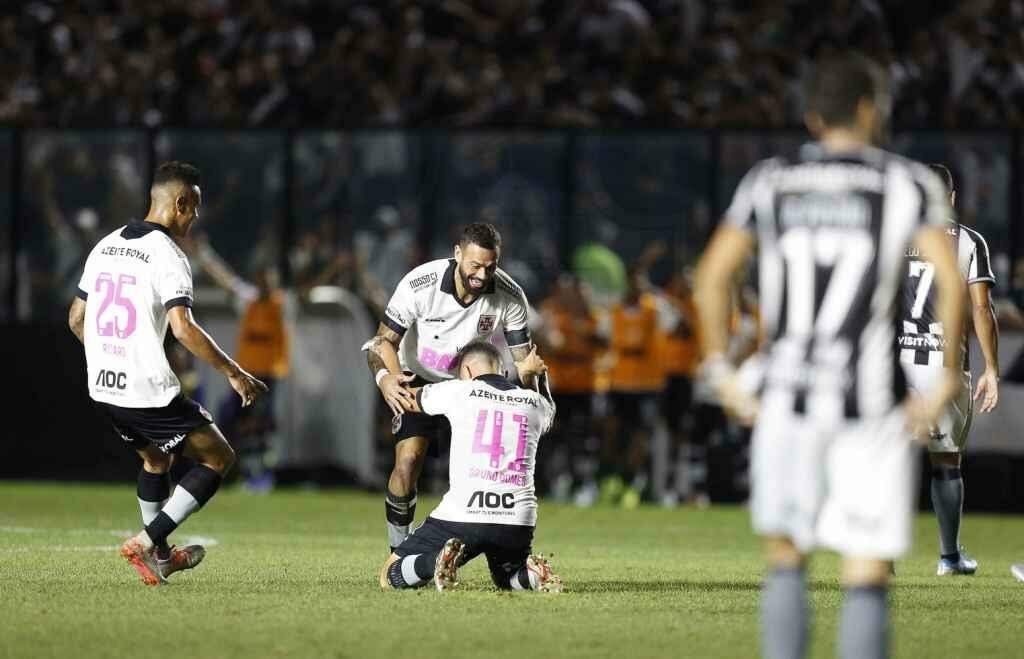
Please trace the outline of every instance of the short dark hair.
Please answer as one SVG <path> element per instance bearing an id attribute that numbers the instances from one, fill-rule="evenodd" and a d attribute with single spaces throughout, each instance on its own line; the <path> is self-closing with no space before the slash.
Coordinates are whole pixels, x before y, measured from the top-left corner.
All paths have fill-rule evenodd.
<path id="1" fill-rule="evenodd" d="M 185 162 L 179 161 L 167 161 L 160 164 L 157 168 L 154 175 L 153 182 L 154 186 L 170 182 L 179 182 L 189 186 L 199 186 L 201 177 L 199 170 L 195 166 Z"/>
<path id="2" fill-rule="evenodd" d="M 942 181 L 946 188 L 946 192 L 951 193 L 955 190 L 953 178 L 952 174 L 948 167 L 940 163 L 929 163 L 928 166 Z"/>
<path id="3" fill-rule="evenodd" d="M 862 55 L 850 53 L 844 55 L 828 57 L 815 64 L 806 85 L 806 110 L 821 117 L 825 124 L 831 126 L 851 125 L 855 120 L 858 103 L 865 98 L 878 102 L 888 91 L 888 80 L 883 70 L 876 64 Z"/>
<path id="4" fill-rule="evenodd" d="M 503 358 L 501 353 L 498 348 L 488 341 L 481 339 L 476 339 L 471 341 L 459 350 L 451 366 L 451 373 L 458 374 L 464 361 L 471 356 L 482 356 L 488 358 L 495 367 L 500 369 L 503 362 Z"/>
<path id="5" fill-rule="evenodd" d="M 464 247 L 470 244 L 475 244 L 485 249 L 500 251 L 502 242 L 501 234 L 495 226 L 489 223 L 477 222 L 466 226 L 459 241 L 459 246 Z"/>

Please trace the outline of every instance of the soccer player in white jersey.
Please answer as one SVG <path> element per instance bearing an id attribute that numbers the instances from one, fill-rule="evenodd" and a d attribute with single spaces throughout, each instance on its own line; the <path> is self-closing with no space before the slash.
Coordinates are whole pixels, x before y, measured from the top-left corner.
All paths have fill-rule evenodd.
<path id="1" fill-rule="evenodd" d="M 929 433 L 928 447 L 931 466 L 930 498 L 938 521 L 940 540 L 940 557 L 937 564 L 937 575 L 975 574 L 977 562 L 962 551 L 959 536 L 965 487 L 961 475 L 961 457 L 971 423 L 974 400 L 980 400 L 980 413 L 992 412 L 998 401 L 998 327 L 990 291 L 995 282 L 986 241 L 979 233 L 956 222 L 951 215 L 945 230 L 956 252 L 959 272 L 967 287 L 971 302 L 973 327 L 985 361 L 985 367 L 972 397 L 970 367 L 966 328 L 962 334 L 962 359 L 954 365 L 944 364 L 944 327 L 937 317 L 932 292 L 933 266 L 925 254 L 912 247 L 906 253 L 902 331 L 898 338 L 900 360 L 907 374 L 910 387 L 924 394 L 943 379 L 946 368 L 957 370 L 961 389 Z M 931 164 L 949 195 L 951 206 L 955 205 L 955 192 L 951 172 L 942 164 Z"/>
<path id="2" fill-rule="evenodd" d="M 705 368 L 727 409 L 745 420 L 756 419 L 751 449 L 751 513 L 754 530 L 763 537 L 769 566 L 762 593 L 762 650 L 765 657 L 802 657 L 806 652 L 809 622 L 805 567 L 810 552 L 822 546 L 842 555 L 841 579 L 844 589 L 838 636 L 839 655 L 851 659 L 877 659 L 888 655 L 888 586 L 890 562 L 910 549 L 916 494 L 917 455 L 906 427 L 924 435 L 960 387 L 951 370 L 926 397 L 907 397 L 906 383 L 895 352 L 898 304 L 906 266 L 903 255 L 911 244 L 930 256 L 938 295 L 936 315 L 946 329 L 946 358 L 951 365 L 959 359 L 964 289 L 945 230 L 951 210 L 941 182 L 928 167 L 871 146 L 883 135 L 888 113 L 888 86 L 880 68 L 853 55 L 820 62 L 809 79 L 805 120 L 816 140 L 794 154 L 759 162 L 743 179 L 699 266 L 696 297 L 700 311 Z M 757 246 L 764 343 L 759 395 L 741 385 L 742 379 L 726 356 L 729 286 Z"/>
<path id="3" fill-rule="evenodd" d="M 533 350 L 519 365 L 520 376 L 531 388 L 518 387 L 500 373 L 503 364 L 501 352 L 488 341 L 474 340 L 457 353 L 453 368 L 459 378 L 415 388 L 414 409 L 430 415 L 444 415 L 452 426 L 448 491 L 424 523 L 394 549 L 379 573 L 382 588 L 417 588 L 433 580 L 438 591 L 457 586 L 457 568 L 482 553 L 486 556 L 494 585 L 503 590 L 561 591 L 561 581 L 544 558 L 530 553 L 537 516 L 537 498 L 534 483 L 536 453 L 541 436 L 550 429 L 556 411 L 546 381 L 546 366 Z"/>
<path id="4" fill-rule="evenodd" d="M 90 396 L 128 446 L 143 458 L 136 491 L 145 529 L 121 545 L 120 552 L 147 585 L 161 585 L 171 573 L 196 566 L 206 553 L 200 545 L 177 550 L 167 544 L 168 535 L 214 495 L 234 461 L 234 452 L 206 410 L 181 392 L 181 387 L 165 356 L 164 339 L 169 324 L 179 343 L 223 373 L 248 407 L 267 387 L 236 364 L 196 322 L 192 314 L 193 286 L 189 262 L 176 241 L 185 238 L 198 215 L 201 201 L 199 171 L 191 165 L 174 161 L 161 164 L 156 170 L 151 191 L 151 204 L 145 220 L 132 222 L 102 238 L 89 254 L 69 316 L 69 327 L 85 346 Z M 173 457 L 183 453 L 197 463 L 184 474 L 171 494 L 168 473 Z"/>
<path id="5" fill-rule="evenodd" d="M 455 247 L 453 259 L 438 259 L 416 267 L 401 280 L 388 304 L 377 334 L 365 344 L 368 365 L 385 400 L 395 416 L 393 431 L 396 440 L 395 463 L 387 485 L 386 512 L 389 545 L 393 550 L 404 540 L 415 517 L 417 482 L 429 447 L 436 452 L 438 442 L 448 435 L 448 422 L 442 417 L 432 417 L 411 411 L 412 396 L 407 387 L 451 379 L 450 367 L 460 348 L 477 338 L 489 339 L 501 330 L 516 365 L 530 353 L 531 342 L 528 325 L 528 304 L 522 290 L 511 277 L 498 267 L 502 246 L 500 233 L 491 224 L 475 223 L 467 226 Z"/>

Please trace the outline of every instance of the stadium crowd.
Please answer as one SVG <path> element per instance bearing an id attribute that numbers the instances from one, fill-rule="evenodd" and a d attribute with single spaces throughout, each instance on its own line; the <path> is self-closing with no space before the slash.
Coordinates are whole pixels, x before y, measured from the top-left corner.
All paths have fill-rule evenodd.
<path id="1" fill-rule="evenodd" d="M 435 2 L 410 0 L 315 2 L 307 0 L 174 0 L 142 4 L 127 0 L 85 0 L 72 6 L 52 0 L 32 0 L 0 15 L 0 120 L 35 125 L 423 126 L 798 126 L 802 76 L 811 58 L 837 48 L 855 48 L 872 54 L 887 66 L 894 80 L 896 124 L 950 127 L 1021 125 L 1024 115 L 1024 0 L 929 1 L 831 0 L 824 4 L 807 0 L 728 1 L 709 3 L 692 0 L 446 0 Z"/>

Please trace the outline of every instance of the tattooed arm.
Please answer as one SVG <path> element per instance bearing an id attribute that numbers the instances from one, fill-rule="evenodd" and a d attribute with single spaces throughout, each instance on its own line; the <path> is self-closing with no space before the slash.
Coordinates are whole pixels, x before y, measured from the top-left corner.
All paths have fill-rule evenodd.
<path id="1" fill-rule="evenodd" d="M 526 344 L 509 348 L 514 361 L 520 381 L 526 387 L 531 388 L 535 388 L 535 380 L 537 373 L 529 368 L 526 364 L 526 359 L 536 352 L 536 346 L 531 342 Z"/>
<path id="2" fill-rule="evenodd" d="M 412 410 L 414 396 L 404 385 L 414 378 L 402 374 L 397 350 L 402 336 L 382 322 L 378 328 L 377 334 L 364 344 L 363 348 L 366 352 L 369 370 L 375 378 L 379 371 L 386 370 L 388 374 L 379 379 L 378 386 L 387 404 L 394 414 L 399 415 L 408 410 Z"/>

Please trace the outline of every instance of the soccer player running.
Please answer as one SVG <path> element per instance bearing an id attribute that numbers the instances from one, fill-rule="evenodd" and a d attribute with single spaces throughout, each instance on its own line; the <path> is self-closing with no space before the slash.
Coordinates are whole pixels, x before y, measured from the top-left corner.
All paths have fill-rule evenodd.
<path id="1" fill-rule="evenodd" d="M 501 352 L 486 340 L 473 340 L 459 351 L 453 369 L 459 378 L 414 389 L 413 409 L 421 413 L 446 416 L 452 428 L 448 491 L 423 525 L 395 548 L 380 570 L 380 583 L 383 589 L 417 588 L 433 581 L 440 592 L 458 585 L 457 569 L 481 553 L 486 556 L 493 582 L 501 590 L 561 591 L 561 581 L 542 556 L 533 555 L 531 547 L 537 518 L 537 498 L 534 485 L 536 456 L 539 439 L 551 426 L 556 410 L 547 384 L 546 367 L 534 349 L 518 365 L 520 376 L 529 388 L 518 387 L 500 373 L 503 364 Z"/>
<path id="2" fill-rule="evenodd" d="M 215 494 L 236 456 L 205 408 L 181 393 L 181 385 L 169 364 L 163 347 L 168 324 L 181 345 L 222 372 L 248 407 L 267 387 L 236 364 L 197 323 L 192 315 L 193 285 L 189 261 L 176 242 L 185 238 L 199 213 L 201 198 L 199 170 L 189 164 L 173 161 L 161 164 L 154 174 L 149 211 L 144 221 L 134 221 L 102 238 L 89 254 L 69 315 L 69 327 L 85 346 L 90 396 L 127 445 L 137 452 L 144 461 L 138 479 L 138 499 L 145 529 L 121 545 L 120 554 L 135 568 L 146 585 L 161 585 L 171 573 L 196 566 L 206 553 L 198 544 L 179 551 L 168 545 L 168 536 Z M 197 463 L 186 471 L 171 494 L 168 473 L 173 457 L 182 453 Z"/>
<path id="3" fill-rule="evenodd" d="M 964 287 L 946 233 L 950 208 L 940 180 L 926 166 L 871 146 L 884 134 L 889 104 L 887 83 L 879 67 L 853 55 L 819 62 L 808 82 L 805 122 L 817 141 L 804 145 L 796 155 L 763 160 L 746 175 L 699 264 L 696 292 L 701 318 L 705 368 L 727 408 L 742 419 L 756 419 L 751 450 L 751 507 L 753 527 L 764 539 L 769 568 L 762 592 L 762 649 L 765 657 L 802 657 L 806 652 L 809 622 L 805 567 L 808 554 L 818 546 L 841 553 L 844 594 L 838 637 L 838 655 L 852 659 L 884 658 L 888 651 L 887 593 L 890 561 L 909 550 L 915 501 L 916 452 L 905 428 L 925 433 L 959 389 L 961 380 L 951 368 L 926 398 L 909 397 L 895 350 L 898 306 L 905 269 L 904 256 L 910 245 L 930 256 L 937 290 L 936 317 L 946 330 L 945 363 L 958 364 Z M 765 366 L 758 398 L 743 386 L 733 365 L 725 358 L 729 286 L 757 245 Z"/>
<path id="4" fill-rule="evenodd" d="M 943 360 L 944 326 L 936 314 L 936 306 L 932 293 L 934 267 L 926 254 L 912 247 L 907 251 L 904 273 L 904 300 L 900 334 L 898 338 L 900 360 L 907 374 L 910 387 L 924 395 L 944 379 L 946 370 L 956 370 L 960 384 L 958 392 L 929 433 L 928 447 L 932 471 L 930 488 L 932 504 L 938 521 L 940 540 L 940 557 L 937 564 L 937 575 L 975 574 L 978 563 L 963 552 L 959 539 L 964 491 L 960 468 L 961 459 L 973 413 L 973 401 L 981 400 L 979 412 L 990 413 L 998 403 L 998 327 L 991 295 L 995 279 L 991 269 L 987 244 L 979 233 L 957 222 L 950 217 L 945 228 L 948 237 L 956 252 L 959 274 L 966 284 L 971 302 L 973 327 L 984 357 L 985 367 L 972 397 L 967 332 L 962 333 L 962 358 L 952 366 Z M 942 164 L 931 164 L 949 196 L 951 206 L 955 205 L 955 192 L 951 172 Z"/>
<path id="5" fill-rule="evenodd" d="M 376 335 L 364 344 L 369 368 L 386 403 L 394 414 L 393 433 L 396 439 L 395 464 L 387 484 L 386 513 L 389 546 L 393 550 L 405 540 L 415 516 L 418 480 L 429 447 L 447 436 L 450 429 L 445 417 L 433 417 L 411 410 L 414 399 L 408 387 L 452 379 L 450 368 L 460 348 L 477 338 L 488 339 L 501 329 L 517 367 L 529 355 L 532 346 L 527 321 L 528 304 L 522 290 L 507 273 L 498 268 L 502 248 L 501 235 L 492 224 L 474 223 L 466 226 L 454 250 L 454 258 L 430 261 L 413 269 L 397 285 Z"/>

